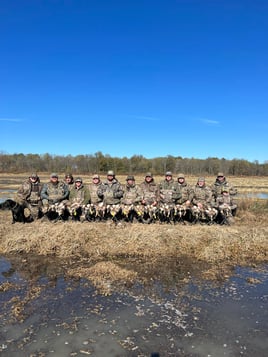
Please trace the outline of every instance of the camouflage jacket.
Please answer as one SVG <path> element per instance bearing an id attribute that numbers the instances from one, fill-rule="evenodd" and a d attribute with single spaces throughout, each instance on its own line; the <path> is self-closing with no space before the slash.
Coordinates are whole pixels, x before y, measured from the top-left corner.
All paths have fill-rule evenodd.
<path id="1" fill-rule="evenodd" d="M 88 186 L 89 191 L 90 193 L 91 199 L 91 203 L 96 204 L 102 202 L 101 196 L 100 198 L 98 195 L 98 190 L 102 184 L 100 180 L 98 183 L 99 184 L 90 183 Z"/>
<path id="2" fill-rule="evenodd" d="M 137 204 L 141 203 L 142 197 L 142 192 L 139 186 L 135 184 L 134 185 L 130 185 L 126 184 L 124 189 L 124 193 L 122 198 L 120 202 L 126 205 Z"/>
<path id="3" fill-rule="evenodd" d="M 142 194 L 142 200 L 146 201 L 145 202 L 145 205 L 150 205 L 158 201 L 158 187 L 156 183 L 155 183 L 153 179 L 151 182 L 147 182 L 145 181 L 140 184 L 140 186 Z"/>
<path id="4" fill-rule="evenodd" d="M 193 195 L 192 202 L 195 206 L 196 205 L 199 203 L 201 203 L 206 206 L 211 206 L 212 202 L 212 193 L 211 189 L 207 186 L 205 185 L 202 187 L 195 185 L 193 188 Z"/>
<path id="5" fill-rule="evenodd" d="M 225 178 L 224 181 L 220 182 L 220 181 L 216 179 L 216 181 L 212 184 L 211 188 L 214 199 L 216 200 L 217 196 L 220 195 L 221 195 L 223 188 L 228 188 L 229 193 L 233 196 L 237 194 L 237 189 L 233 186 L 229 184 L 226 180 Z"/>
<path id="6" fill-rule="evenodd" d="M 99 187 L 97 191 L 98 196 L 103 200 L 104 204 L 119 204 L 123 195 L 124 191 L 122 186 L 116 178 L 115 178 L 110 182 L 107 180 L 102 183 Z"/>
<path id="7" fill-rule="evenodd" d="M 73 203 L 77 203 L 81 205 L 86 204 L 88 204 L 90 200 L 90 193 L 87 187 L 83 185 L 82 185 L 78 188 L 74 185 L 71 190 L 69 194 L 69 200 L 71 204 Z"/>
<path id="8" fill-rule="evenodd" d="M 174 203 L 181 198 L 181 193 L 178 186 L 178 183 L 173 180 L 169 180 L 171 181 L 164 180 L 159 183 L 159 202 L 162 203 L 168 203 L 166 204 Z"/>
<path id="9" fill-rule="evenodd" d="M 71 190 L 73 189 L 74 185 L 74 183 L 70 183 L 70 184 L 66 182 L 64 182 L 68 189 L 68 193 L 69 192 L 67 197 L 65 198 L 68 199 L 69 199 L 69 195 Z"/>
<path id="10" fill-rule="evenodd" d="M 216 199 L 214 207 L 221 208 L 223 206 L 230 206 L 228 207 L 233 208 L 237 207 L 237 205 L 234 201 L 232 196 L 230 194 L 224 195 L 226 194 L 220 194 Z"/>
<path id="11" fill-rule="evenodd" d="M 56 182 L 58 183 L 54 184 L 51 182 L 44 184 L 42 189 L 41 192 L 41 200 L 46 199 L 50 202 L 53 203 L 57 203 L 62 201 L 63 200 L 68 198 L 69 192 L 67 185 L 63 182 Z"/>
<path id="12" fill-rule="evenodd" d="M 39 180 L 35 183 L 33 183 L 28 179 L 21 185 L 17 193 L 17 198 L 16 196 L 17 201 L 23 203 L 21 202 L 26 201 L 31 204 L 31 203 L 36 204 L 40 201 L 41 201 L 41 195 L 40 197 L 42 186 L 42 185 Z"/>
<path id="13" fill-rule="evenodd" d="M 181 198 L 178 199 L 176 203 L 181 204 L 182 204 L 189 200 L 190 201 L 192 201 L 193 197 L 193 191 L 192 187 L 187 184 L 185 180 L 183 184 L 178 183 L 178 188 L 181 194 Z"/>

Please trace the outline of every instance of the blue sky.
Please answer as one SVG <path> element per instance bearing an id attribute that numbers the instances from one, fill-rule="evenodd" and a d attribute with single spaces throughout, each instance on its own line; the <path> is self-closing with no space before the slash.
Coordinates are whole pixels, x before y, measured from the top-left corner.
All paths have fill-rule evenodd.
<path id="1" fill-rule="evenodd" d="M 94 154 L 99 151 L 114 157 L 140 155 L 149 158 L 169 155 L 203 159 L 213 157 L 264 162 L 268 160 L 268 1 L 264 0 L 113 0 L 3 0 L 0 4 L 0 153 L 30 153 L 64 155 Z"/>

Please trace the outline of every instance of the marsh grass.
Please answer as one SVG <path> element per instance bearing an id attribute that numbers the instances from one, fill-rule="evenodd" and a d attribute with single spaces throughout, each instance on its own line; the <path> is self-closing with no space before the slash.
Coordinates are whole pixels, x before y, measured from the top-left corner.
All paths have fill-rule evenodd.
<path id="1" fill-rule="evenodd" d="M 183 284 L 189 280 L 188 272 L 204 279 L 219 281 L 228 278 L 233 267 L 240 265 L 254 265 L 268 262 L 268 200 L 239 199 L 237 214 L 233 225 L 229 226 L 211 225 L 154 224 L 148 225 L 123 223 L 115 225 L 111 222 L 104 223 L 44 222 L 35 222 L 28 224 L 18 223 L 11 225 L 11 212 L 0 211 L 0 255 L 18 256 L 26 254 L 32 256 L 52 257 L 64 261 L 67 267 L 65 274 L 71 277 L 89 279 L 94 286 L 103 294 L 108 294 L 136 281 L 148 283 L 153 279 L 160 279 L 168 284 L 178 278 Z M 257 178 L 260 187 L 268 187 L 267 178 Z M 241 185 L 245 184 L 245 180 L 237 178 Z M 251 182 L 257 182 L 254 177 Z"/>
<path id="2" fill-rule="evenodd" d="M 9 219 L 7 212 L 0 212 L 0 254 L 17 253 L 29 253 L 41 255 L 50 255 L 64 258 L 73 257 L 80 258 L 87 257 L 95 260 L 111 258 L 132 257 L 154 258 L 175 257 L 182 255 L 197 259 L 211 262 L 229 260 L 238 262 L 248 259 L 256 261 L 265 261 L 267 252 L 268 234 L 268 228 L 265 220 L 268 216 L 263 213 L 259 215 L 246 210 L 237 215 L 235 224 L 231 226 L 183 225 L 156 224 L 148 225 L 123 223 L 116 225 L 110 222 L 106 223 L 77 223 L 69 222 L 47 223 L 34 222 L 30 224 L 17 224 L 6 223 Z"/>

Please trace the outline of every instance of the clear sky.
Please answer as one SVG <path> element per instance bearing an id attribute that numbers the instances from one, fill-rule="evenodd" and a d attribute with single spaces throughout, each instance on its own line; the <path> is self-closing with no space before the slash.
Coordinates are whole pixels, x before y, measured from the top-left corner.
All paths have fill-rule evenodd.
<path id="1" fill-rule="evenodd" d="M 60 155 L 90 155 L 100 151 L 105 155 L 120 157 L 138 155 L 150 158 L 169 155 L 203 159 L 213 157 L 264 162 L 268 159 L 268 0 L 36 0 L 1 0 L 0 8 L 0 153 L 30 153 Z"/>

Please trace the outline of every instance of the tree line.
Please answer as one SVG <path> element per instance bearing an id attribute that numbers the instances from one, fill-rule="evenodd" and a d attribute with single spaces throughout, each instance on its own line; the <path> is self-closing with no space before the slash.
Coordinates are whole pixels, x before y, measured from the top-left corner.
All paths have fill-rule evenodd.
<path id="1" fill-rule="evenodd" d="M 162 175 L 167 171 L 171 171 L 175 174 L 181 172 L 187 175 L 216 175 L 218 171 L 223 171 L 226 175 L 243 176 L 263 176 L 268 175 L 268 160 L 261 164 L 257 160 L 252 162 L 242 159 L 236 159 L 228 160 L 224 158 L 219 158 L 209 157 L 205 159 L 175 157 L 170 155 L 163 157 L 159 157 L 148 159 L 141 155 L 134 155 L 130 158 L 124 157 L 111 157 L 110 155 L 97 152 L 94 154 L 79 155 L 75 156 L 69 155 L 65 156 L 57 155 L 52 155 L 48 153 L 42 154 L 7 154 L 0 151 L 0 173 L 17 173 L 37 171 L 38 172 L 50 172 L 67 173 L 67 172 L 84 174 L 93 173 L 105 174 L 109 170 L 114 170 L 116 174 L 143 174 L 149 171 L 156 175 Z"/>

